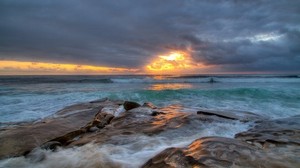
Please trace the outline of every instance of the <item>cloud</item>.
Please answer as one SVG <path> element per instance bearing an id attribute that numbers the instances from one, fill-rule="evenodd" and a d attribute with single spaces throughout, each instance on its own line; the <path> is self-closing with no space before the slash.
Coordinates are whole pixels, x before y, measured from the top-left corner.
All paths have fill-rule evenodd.
<path id="1" fill-rule="evenodd" d="M 137 69 L 129 69 L 123 68 L 109 67 L 93 66 L 87 65 L 65 64 L 58 64 L 39 62 L 28 62 L 8 61 L 0 61 L 0 69 L 1 75 L 18 75 L 16 74 L 33 75 L 31 74 L 38 75 L 45 74 L 49 75 L 53 75 L 70 74 L 68 75 L 77 74 L 83 74 L 81 75 L 90 74 L 124 74 L 137 73 L 140 71 Z"/>
<path id="2" fill-rule="evenodd" d="M 0 5 L 0 60 L 37 61 L 59 63 L 81 64 L 130 68 L 140 68 L 148 64 L 152 59 L 158 55 L 166 54 L 175 50 L 189 51 L 196 62 L 203 64 L 216 66 L 218 71 L 299 71 L 300 59 L 299 38 L 300 40 L 300 1 L 285 1 L 281 0 L 275 1 L 241 1 L 237 0 L 233 1 L 209 0 L 211 1 L 181 0 L 153 0 L 149 1 L 145 0 L 101 1 L 91 0 L 87 1 L 71 0 L 62 1 L 56 0 L 48 1 L 30 0 L 26 1 L 10 0 L 1 0 Z"/>

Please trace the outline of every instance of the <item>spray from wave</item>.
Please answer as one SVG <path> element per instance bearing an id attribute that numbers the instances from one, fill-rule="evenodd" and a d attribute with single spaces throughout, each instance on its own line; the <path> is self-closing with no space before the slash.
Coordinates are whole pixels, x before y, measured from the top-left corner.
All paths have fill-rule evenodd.
<path id="1" fill-rule="evenodd" d="M 233 137 L 236 133 L 247 130 L 249 128 L 249 124 L 243 123 L 236 121 L 229 123 L 218 122 L 216 123 L 205 124 L 199 121 L 192 121 L 188 126 L 177 129 L 170 130 L 154 136 L 138 135 L 121 135 L 112 137 L 111 141 L 101 145 L 90 143 L 80 147 L 75 147 L 67 149 L 59 149 L 58 151 L 54 152 L 38 149 L 34 151 L 32 155 L 26 158 L 24 157 L 11 158 L 0 161 L 0 167 L 13 168 L 29 167 L 46 168 L 56 167 L 73 168 L 95 168 L 97 167 L 114 168 L 118 167 L 127 168 L 139 167 L 149 159 L 166 148 L 173 147 L 183 147 L 189 144 L 197 138 L 208 136 L 214 136 Z"/>

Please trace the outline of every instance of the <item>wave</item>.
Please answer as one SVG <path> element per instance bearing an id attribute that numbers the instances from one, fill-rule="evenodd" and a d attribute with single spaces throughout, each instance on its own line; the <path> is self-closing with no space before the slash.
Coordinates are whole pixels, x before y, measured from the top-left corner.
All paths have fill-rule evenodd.
<path id="1" fill-rule="evenodd" d="M 148 101 L 153 103 L 160 107 L 173 104 L 182 105 L 185 107 L 196 109 L 203 108 L 213 110 L 236 110 L 253 112 L 265 116 L 273 118 L 287 117 L 299 114 L 299 110 L 300 94 L 299 89 L 289 89 L 279 90 L 256 88 L 236 88 L 232 89 L 215 89 L 213 90 L 209 89 L 205 90 L 189 89 L 167 90 L 142 90 L 134 92 L 124 92 L 112 93 L 106 96 L 112 99 L 133 100 L 142 103 Z"/>
<path id="2" fill-rule="evenodd" d="M 4 76 L 0 77 L 0 84 L 26 84 L 49 83 L 101 83 L 105 84 L 116 83 L 221 83 L 258 83 L 256 82 L 263 83 L 268 83 L 275 82 L 279 83 L 288 82 L 300 82 L 300 78 L 299 75 L 238 75 L 216 75 L 212 76 L 206 75 L 179 76 L 154 76 L 133 75 L 129 76 Z"/>
<path id="3" fill-rule="evenodd" d="M 136 101 L 140 103 L 151 102 L 160 107 L 173 104 L 178 104 L 186 107 L 228 110 L 234 109 L 238 110 L 256 112 L 260 114 L 267 114 L 274 117 L 288 117 L 299 113 L 300 92 L 298 83 L 270 84 L 225 84 L 221 83 L 214 85 L 206 84 L 202 85 L 197 83 L 193 84 L 185 83 L 177 84 L 173 83 L 169 84 L 127 84 L 105 84 L 101 85 L 97 83 L 91 84 L 69 85 L 61 84 L 55 85 L 51 84 L 47 85 L 36 85 L 16 86 L 10 85 L 0 86 L 0 101 L 1 107 L 0 124 L 9 124 L 9 122 L 19 122 L 36 120 L 50 115 L 54 113 L 65 106 L 81 102 L 85 102 L 108 97 L 115 100 L 123 100 Z"/>
<path id="4" fill-rule="evenodd" d="M 180 78 L 176 77 L 176 78 L 171 77 L 171 78 L 156 79 L 151 77 L 139 78 L 113 78 L 110 80 L 114 83 L 259 83 L 275 83 L 273 82 L 280 83 L 288 83 L 295 82 L 299 83 L 300 82 L 300 78 L 292 77 L 293 78 L 285 77 L 269 77 L 265 78 L 261 77 L 249 77 L 251 78 L 245 77 L 206 77 L 200 76 L 202 77 L 191 77 L 193 78 L 186 77 Z"/>
<path id="5" fill-rule="evenodd" d="M 205 83 L 209 82 L 211 78 L 179 78 L 175 79 L 169 78 L 157 79 L 150 77 L 146 77 L 144 78 L 112 78 L 113 83 Z"/>
<path id="6" fill-rule="evenodd" d="M 202 78 L 213 77 L 230 78 L 300 78 L 300 75 L 185 75 L 181 76 L 171 76 L 168 78 Z"/>
<path id="7" fill-rule="evenodd" d="M 282 91 L 277 91 L 269 89 L 255 88 L 235 88 L 233 89 L 213 89 L 215 90 L 207 89 L 202 90 L 194 89 L 182 89 L 150 90 L 152 89 L 146 90 L 141 90 L 133 92 L 123 92 L 111 93 L 106 96 L 112 99 L 120 99 L 142 101 L 140 100 L 156 101 L 169 100 L 167 99 L 174 100 L 181 100 L 185 98 L 192 98 L 195 100 L 202 97 L 208 98 L 212 98 L 213 100 L 236 99 L 240 99 L 245 98 L 250 99 L 252 98 L 256 100 L 261 100 L 274 99 L 290 101 L 300 101 L 300 95 L 298 90 L 293 90 L 293 89 Z"/>
<path id="8" fill-rule="evenodd" d="M 0 77 L 0 83 L 3 84 L 17 83 L 18 84 L 27 84 L 46 83 L 113 83 L 113 82 L 110 78 L 93 76 L 49 76 L 17 76 L 11 77 L 5 76 L 7 77 Z"/>
<path id="9" fill-rule="evenodd" d="M 138 134 L 128 136 L 120 135 L 112 137 L 112 141 L 107 142 L 100 144 L 89 143 L 82 146 L 63 149 L 64 148 L 58 148 L 55 152 L 38 149 L 34 150 L 29 157 L 23 157 L 25 156 L 11 158 L 0 160 L 0 167 L 37 167 L 41 168 L 64 167 L 76 168 L 89 167 L 93 168 L 100 167 L 120 167 L 125 168 L 140 167 L 148 160 L 156 154 L 167 148 L 174 147 L 183 147 L 193 142 L 197 138 L 209 136 L 215 136 L 234 137 L 235 134 L 249 129 L 249 124 L 236 121 L 226 123 L 220 122 L 216 122 L 204 123 L 197 120 L 191 120 L 188 124 L 176 129 L 168 130 L 156 135 L 149 136 Z M 41 163 L 36 161 L 44 155 L 44 159 Z"/>

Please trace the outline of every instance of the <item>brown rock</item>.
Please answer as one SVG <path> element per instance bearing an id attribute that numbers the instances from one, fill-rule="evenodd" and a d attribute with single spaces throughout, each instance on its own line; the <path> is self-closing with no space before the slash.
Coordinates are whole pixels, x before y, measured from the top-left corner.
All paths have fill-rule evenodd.
<path id="1" fill-rule="evenodd" d="M 44 143 L 41 147 L 41 149 L 52 150 L 52 151 L 57 150 L 55 149 L 59 146 L 63 146 L 62 145 L 60 142 L 56 141 L 51 141 Z"/>
<path id="2" fill-rule="evenodd" d="M 99 129 L 103 128 L 111 122 L 114 117 L 115 116 L 111 114 L 101 113 L 98 115 L 97 115 L 94 121 L 97 121 L 96 127 L 101 128 Z"/>
<path id="3" fill-rule="evenodd" d="M 179 112 L 174 111 L 166 112 L 162 109 L 158 110 L 162 112 L 161 115 L 151 116 L 153 109 L 146 107 L 139 107 L 125 112 L 118 116 L 113 118 L 110 122 L 110 124 L 105 126 L 104 128 L 92 133 L 86 133 L 82 135 L 79 139 L 73 142 L 68 145 L 69 147 L 74 146 L 82 145 L 88 143 L 92 141 L 97 144 L 108 143 L 117 135 L 132 135 L 130 134 L 137 135 L 141 134 L 152 135 L 157 134 L 169 129 L 176 129 L 184 126 L 189 123 L 189 119 L 192 120 L 197 120 L 197 116 L 195 115 Z"/>
<path id="4" fill-rule="evenodd" d="M 82 129 L 78 129 L 80 130 L 76 130 L 68 133 L 62 136 L 55 138 L 51 140 L 50 139 L 50 143 L 52 141 L 56 141 L 60 143 L 65 146 L 66 145 L 67 145 L 72 142 L 73 139 L 82 134 L 86 132 L 86 130 Z"/>
<path id="5" fill-rule="evenodd" d="M 82 145 L 91 142 L 99 145 L 106 144 L 121 144 L 125 142 L 118 137 L 130 138 L 131 135 L 147 135 L 151 136 L 157 134 L 163 135 L 165 131 L 176 132 L 176 129 L 183 130 L 189 129 L 193 124 L 198 123 L 205 128 L 207 123 L 216 122 L 232 122 L 232 120 L 248 121 L 252 119 L 258 121 L 256 126 L 248 131 L 236 135 L 237 139 L 217 137 L 208 137 L 195 140 L 192 144 L 185 148 L 170 148 L 165 150 L 151 159 L 142 166 L 145 167 L 248 167 L 297 167 L 300 165 L 299 130 L 300 121 L 298 117 L 277 120 L 265 121 L 259 120 L 257 115 L 248 113 L 244 114 L 240 113 L 202 111 L 198 114 L 181 112 L 180 107 L 174 107 L 156 108 L 149 106 L 138 106 L 128 111 L 123 112 L 118 116 L 114 116 L 116 109 L 119 109 L 119 104 L 113 101 L 106 100 L 103 102 L 96 101 L 94 105 L 90 103 L 72 106 L 60 111 L 56 114 L 56 118 L 49 118 L 35 124 L 31 124 L 14 128 L 9 128 L 0 132 L 0 154 L 5 157 L 19 155 L 28 149 L 33 152 L 28 153 L 28 158 L 37 158 L 36 161 L 40 161 L 44 159 L 44 155 L 36 147 L 42 145 L 41 148 L 54 150 L 58 146 L 65 148 Z M 33 136 L 36 140 L 32 146 Z M 30 145 L 23 144 L 23 141 Z"/>
<path id="6" fill-rule="evenodd" d="M 135 102 L 127 101 L 125 101 L 123 105 L 125 110 L 127 110 L 127 111 L 141 106 L 141 105 Z"/>
<path id="7" fill-rule="evenodd" d="M 259 123 L 251 129 L 247 131 L 240 133 L 236 134 L 235 138 L 249 142 L 261 147 L 270 147 L 270 143 L 271 144 L 274 144 L 272 146 L 276 145 L 280 145 L 291 144 L 300 145 L 300 116 L 295 116 L 287 118 L 272 120 L 261 122 Z"/>
<path id="8" fill-rule="evenodd" d="M 153 104 L 150 102 L 145 102 L 142 106 L 144 107 L 148 107 L 152 109 L 156 109 L 157 107 Z"/>
<path id="9" fill-rule="evenodd" d="M 252 121 L 265 120 L 265 118 L 261 116 L 250 112 L 238 111 L 220 111 L 206 110 L 207 109 L 203 110 L 197 111 L 197 114 L 202 115 L 211 116 L 215 116 L 226 119 L 234 120 L 238 120 L 244 122 Z"/>
<path id="10" fill-rule="evenodd" d="M 46 118 L 39 122 L 31 123 L 27 123 L 20 126 L 8 127 L 4 129 L 0 130 L 0 159 L 6 157 L 19 156 L 30 151 L 35 148 L 42 145 L 46 142 L 50 142 L 56 140 L 60 143 L 67 144 L 73 139 L 77 136 L 87 131 L 80 128 L 85 125 L 93 119 L 95 115 L 101 108 L 105 106 L 109 106 L 115 104 L 115 102 L 106 100 L 104 101 L 99 101 L 92 103 L 82 103 L 70 106 L 63 109 L 59 111 L 54 115 L 50 117 Z M 55 139 L 55 137 L 62 137 L 59 139 Z"/>
<path id="11" fill-rule="evenodd" d="M 253 168 L 260 167 L 264 168 L 273 167 L 295 167 L 299 166 L 300 162 L 297 158 L 293 160 L 289 156 L 297 156 L 300 152 L 290 150 L 290 155 L 286 155 L 282 156 L 280 151 L 265 151 L 247 143 L 240 140 L 233 139 L 229 138 L 217 137 L 207 137 L 196 140 L 186 148 L 169 148 L 163 151 L 145 163 L 142 167 L 147 168 L 166 167 L 173 168 L 196 167 L 202 168 L 211 167 L 225 168 L 230 167 Z M 289 162 L 286 162 L 287 158 Z"/>
<path id="12" fill-rule="evenodd" d="M 95 126 L 100 129 L 104 128 L 105 126 L 109 124 L 114 117 L 112 114 L 108 114 L 100 111 L 95 115 L 95 116 L 92 122 L 89 122 L 86 126 L 74 131 L 68 133 L 64 135 L 51 140 L 47 143 L 55 142 L 59 142 L 61 145 L 65 146 L 69 144 L 74 141 L 75 141 L 80 137 L 78 136 L 83 136 L 83 134 L 89 132 L 91 128 Z"/>

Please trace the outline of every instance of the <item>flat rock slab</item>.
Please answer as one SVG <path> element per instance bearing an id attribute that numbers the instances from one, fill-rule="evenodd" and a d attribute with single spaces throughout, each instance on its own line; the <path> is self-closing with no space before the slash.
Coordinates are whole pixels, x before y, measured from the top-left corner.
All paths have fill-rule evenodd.
<path id="1" fill-rule="evenodd" d="M 210 115 L 196 115 L 192 113 L 181 112 L 179 107 L 171 106 L 170 107 L 158 108 L 151 104 L 140 106 L 127 111 L 123 107 L 124 101 L 112 101 L 105 99 L 86 103 L 82 103 L 69 106 L 59 111 L 52 116 L 39 122 L 26 124 L 23 125 L 5 129 L 0 131 L 0 158 L 23 155 L 26 152 L 30 151 L 36 147 L 42 146 L 46 146 L 46 148 L 55 148 L 55 145 L 61 145 L 65 147 L 79 146 L 91 142 L 100 144 L 109 142 L 116 135 L 144 134 L 149 136 L 163 132 L 170 129 L 175 129 L 183 127 L 187 125 L 192 121 L 199 120 L 204 123 L 213 122 L 223 122 L 223 117 L 211 118 Z M 233 116 L 233 114 L 223 114 L 221 115 Z"/>
<path id="2" fill-rule="evenodd" d="M 143 165 L 143 167 L 148 168 L 167 167 L 171 168 L 196 167 L 252 167 L 250 168 L 261 167 L 265 168 L 272 167 L 284 167 L 289 168 L 300 167 L 300 116 L 295 116 L 287 118 L 272 120 L 264 120 L 256 123 L 254 127 L 244 132 L 236 134 L 235 139 L 218 137 L 206 137 L 195 140 L 192 144 L 185 148 L 169 148 L 163 151 L 159 154 L 155 156 Z"/>
<path id="3" fill-rule="evenodd" d="M 163 151 L 151 159 L 142 166 L 144 168 L 181 168 L 196 167 L 200 168 L 215 167 L 221 168 L 236 167 L 251 168 L 262 167 L 260 168 L 276 167 L 280 168 L 287 167 L 292 168 L 299 167 L 300 163 L 299 157 L 300 155 L 299 147 L 295 150 L 288 149 L 289 153 L 285 152 L 286 155 L 282 155 L 282 150 L 265 151 L 252 145 L 240 140 L 230 138 L 216 137 L 204 137 L 196 140 L 186 148 L 169 148 Z"/>
<path id="4" fill-rule="evenodd" d="M 214 110 L 202 109 L 197 111 L 197 114 L 202 115 L 211 116 L 215 116 L 226 119 L 237 120 L 244 122 L 254 121 L 261 120 L 265 120 L 266 118 L 261 116 L 254 113 L 241 111 L 222 111 Z"/>
<path id="5" fill-rule="evenodd" d="M 295 116 L 287 118 L 272 120 L 264 121 L 259 123 L 251 129 L 245 132 L 239 133 L 235 136 L 238 139 L 252 143 L 256 145 L 257 146 L 266 148 L 267 147 L 271 145 L 271 146 L 278 145 L 283 145 L 287 144 L 292 145 L 300 145 L 300 116 Z"/>
<path id="6" fill-rule="evenodd" d="M 92 142 L 99 145 L 104 144 L 110 143 L 114 143 L 115 136 L 132 136 L 139 135 L 154 136 L 169 130 L 179 129 L 183 129 L 187 127 L 192 123 L 197 122 L 202 123 L 205 128 L 207 123 L 216 122 L 224 122 L 224 119 L 216 118 L 209 118 L 205 116 L 196 115 L 195 113 L 191 113 L 183 112 L 176 107 L 168 106 L 163 108 L 159 108 L 152 106 L 148 106 L 146 105 L 137 107 L 130 110 L 121 112 L 118 116 L 111 117 L 110 115 L 122 108 L 118 106 L 109 106 L 104 106 L 101 111 L 101 113 L 97 115 L 98 117 L 93 118 L 87 125 L 78 130 L 69 133 L 53 139 L 53 141 L 58 141 L 62 143 L 65 148 L 76 146 L 80 146 Z M 104 117 L 109 114 L 109 118 Z M 225 122 L 233 122 L 227 120 Z M 86 130 L 81 130 L 83 128 Z M 91 131 L 84 131 L 89 130 Z"/>
<path id="7" fill-rule="evenodd" d="M 94 102 L 86 103 L 82 103 L 70 106 L 63 109 L 59 111 L 54 115 L 50 117 L 35 123 L 28 123 L 21 126 L 8 127 L 0 131 L 0 159 L 7 157 L 17 156 L 22 155 L 26 152 L 31 150 L 54 138 L 79 129 L 93 119 L 95 115 L 102 107 L 106 106 L 112 106 L 121 102 L 103 101 L 96 101 Z"/>
<path id="8" fill-rule="evenodd" d="M 236 139 L 232 138 L 214 137 L 206 137 L 198 139 L 188 146 L 183 148 L 168 148 L 145 163 L 142 167 L 172 167 L 176 168 L 187 167 L 294 167 L 300 167 L 300 138 L 299 134 L 300 126 L 300 116 L 296 116 L 284 119 L 272 120 L 268 120 L 255 114 L 246 112 L 202 111 L 198 111 L 199 114 L 184 112 L 178 106 L 170 106 L 162 108 L 158 108 L 152 105 L 137 106 L 127 111 L 123 106 L 124 101 L 118 101 L 103 100 L 83 103 L 67 107 L 59 111 L 54 115 L 39 122 L 27 124 L 21 126 L 9 127 L 0 131 L 0 158 L 23 155 L 26 152 L 38 147 L 46 149 L 54 149 L 57 145 L 63 148 L 70 148 L 76 146 L 80 146 L 92 142 L 97 145 L 110 144 L 121 144 L 125 142 L 115 137 L 125 137 L 140 135 L 153 136 L 162 134 L 176 130 L 188 130 L 190 125 L 197 123 L 206 128 L 210 122 L 226 123 L 240 123 L 232 120 L 236 120 L 244 122 L 251 121 L 256 121 L 254 127 L 249 130 L 236 135 Z"/>
<path id="9" fill-rule="evenodd" d="M 65 147 L 80 146 L 93 141 L 93 143 L 99 144 L 108 143 L 116 136 L 120 136 L 135 135 L 142 134 L 152 136 L 150 135 L 158 134 L 169 129 L 174 129 L 178 128 L 187 124 L 189 120 L 198 119 L 190 114 L 174 111 L 166 113 L 159 109 L 153 109 L 149 107 L 140 107 L 124 112 L 119 116 L 112 119 L 109 124 L 104 127 L 104 128 L 94 132 L 89 132 L 81 135 L 73 142 Z"/>

